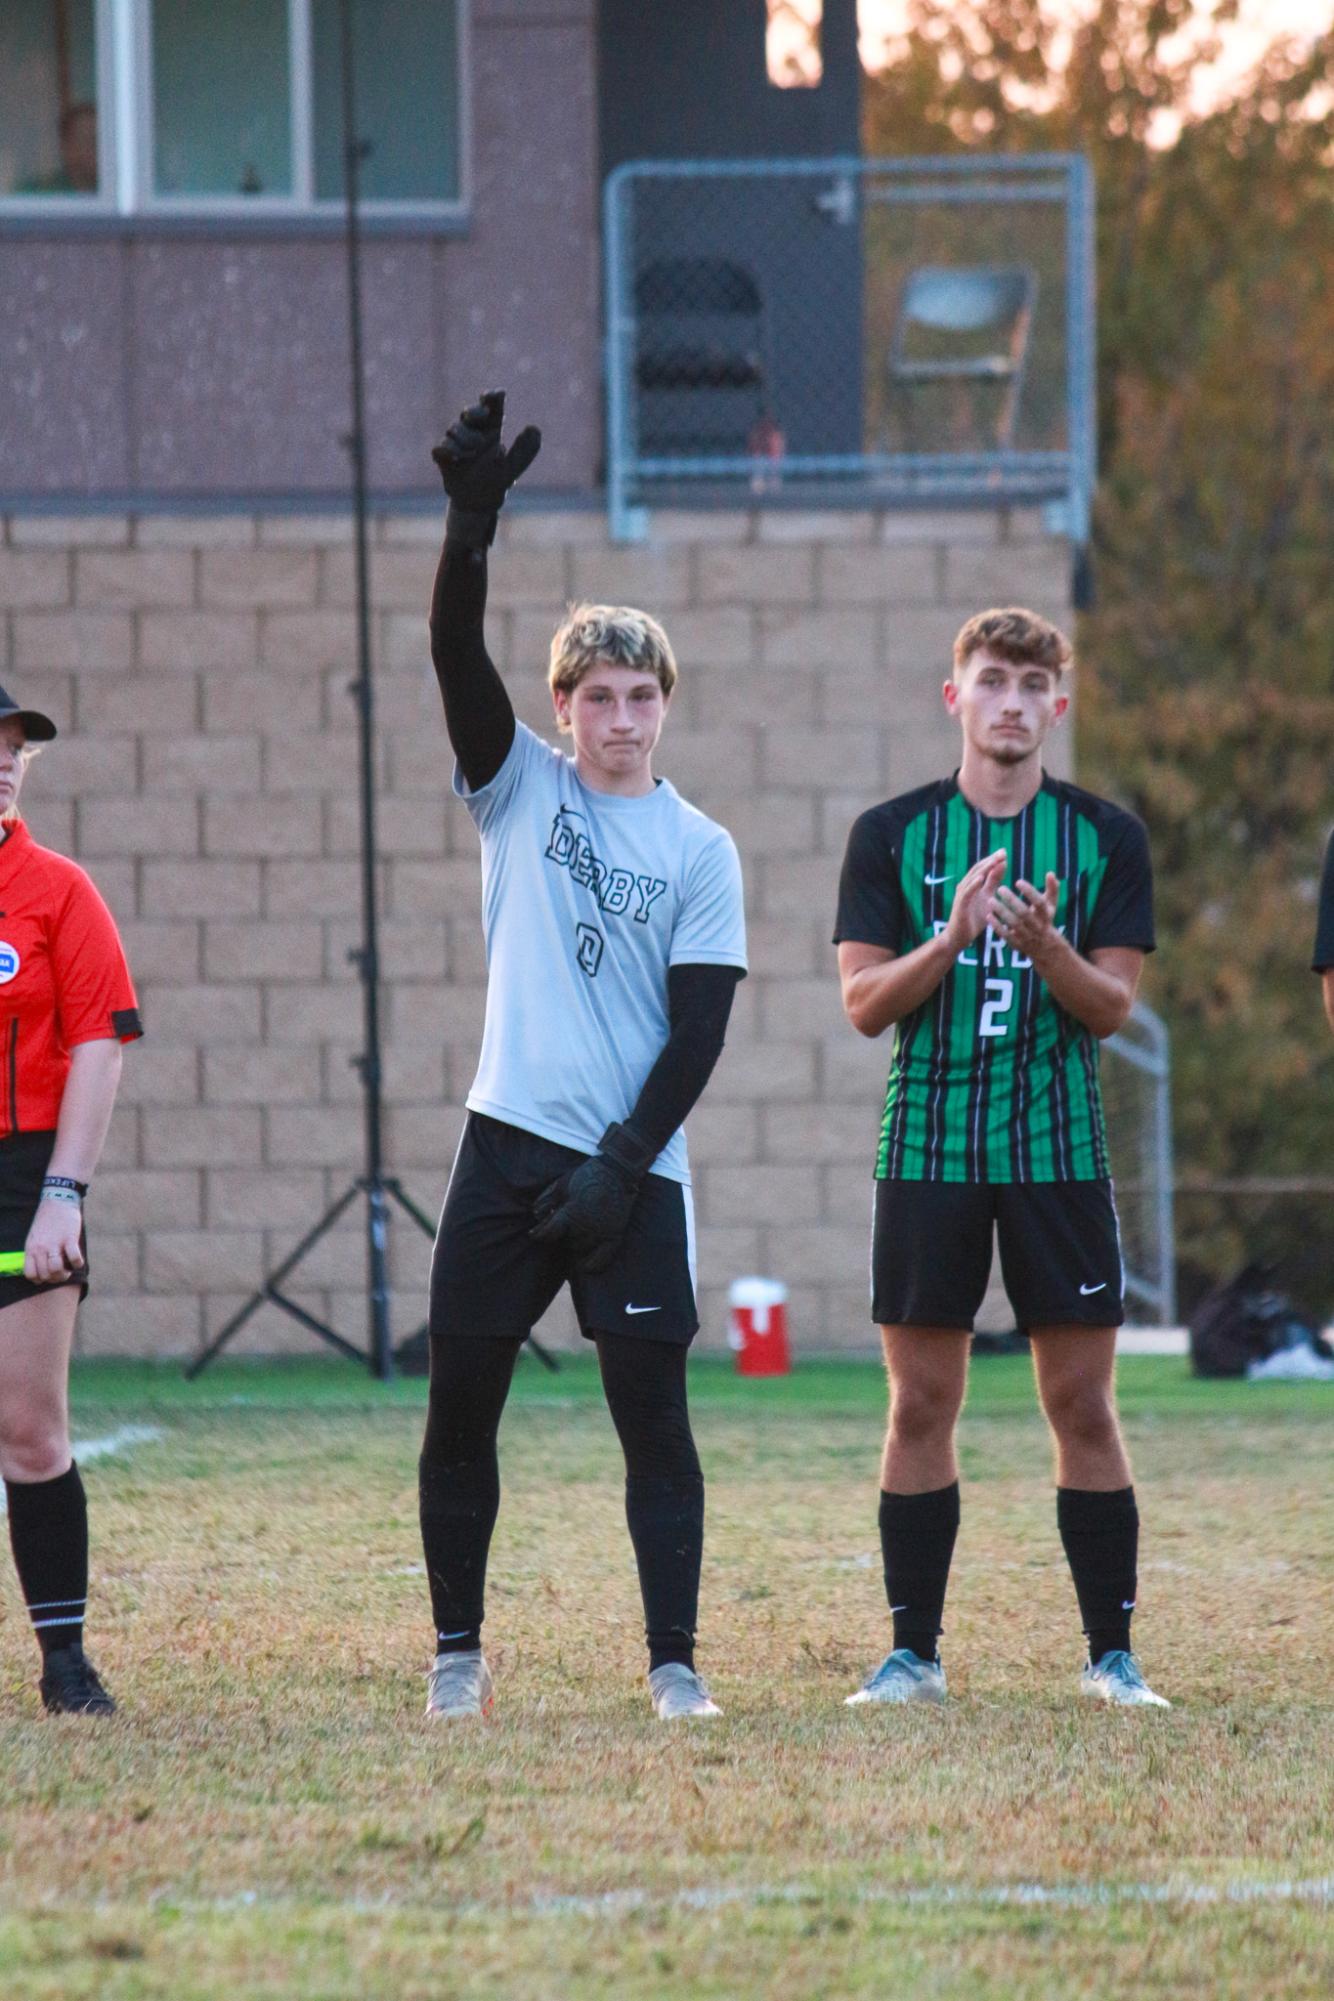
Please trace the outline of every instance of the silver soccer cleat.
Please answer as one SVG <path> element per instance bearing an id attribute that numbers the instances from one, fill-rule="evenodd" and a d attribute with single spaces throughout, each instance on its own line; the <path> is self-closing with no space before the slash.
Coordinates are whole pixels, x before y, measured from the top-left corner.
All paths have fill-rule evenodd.
<path id="1" fill-rule="evenodd" d="M 425 1715 L 431 1719 L 450 1721 L 489 1716 L 493 1705 L 493 1680 L 484 1655 L 479 1651 L 438 1654 L 428 1677 L 428 1696 Z"/>
<path id="2" fill-rule="evenodd" d="M 1153 1691 L 1146 1683 L 1138 1663 L 1130 1652 L 1115 1650 L 1104 1655 L 1096 1665 L 1086 1664 L 1081 1676 L 1080 1693 L 1111 1705 L 1172 1707 L 1170 1702 Z"/>
<path id="3" fill-rule="evenodd" d="M 892 1652 L 861 1688 L 844 1700 L 847 1707 L 867 1704 L 942 1703 L 946 1696 L 946 1678 L 940 1662 L 924 1662 L 913 1652 L 905 1648 Z"/>
<path id="4" fill-rule="evenodd" d="M 682 1718 L 711 1718 L 722 1714 L 699 1675 L 683 1663 L 671 1662 L 651 1671 L 648 1678 L 655 1715 L 662 1720 Z"/>

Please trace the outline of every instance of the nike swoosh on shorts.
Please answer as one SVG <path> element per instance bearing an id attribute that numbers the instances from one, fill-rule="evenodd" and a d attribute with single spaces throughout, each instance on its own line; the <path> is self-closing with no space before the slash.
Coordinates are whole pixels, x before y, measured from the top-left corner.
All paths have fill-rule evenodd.
<path id="1" fill-rule="evenodd" d="M 1083 1284 L 1080 1287 L 1080 1294 L 1086 1296 L 1094 1294 L 1106 1288 L 1107 1281 L 1103 1281 L 1096 1285 L 1091 1286 Z"/>
<path id="2" fill-rule="evenodd" d="M 628 1303 L 625 1309 L 626 1315 L 631 1315 L 655 1312 L 661 1310 L 658 1305 L 644 1306 L 637 1306 Z"/>

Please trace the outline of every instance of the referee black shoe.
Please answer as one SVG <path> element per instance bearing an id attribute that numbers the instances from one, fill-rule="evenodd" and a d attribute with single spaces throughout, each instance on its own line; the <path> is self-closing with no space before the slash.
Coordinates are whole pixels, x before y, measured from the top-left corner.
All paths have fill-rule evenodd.
<path id="1" fill-rule="evenodd" d="M 103 1685 L 92 1663 L 86 1656 L 80 1644 L 60 1649 L 55 1649 L 46 1655 L 40 1686 L 41 1699 L 47 1712 L 55 1714 L 110 1715 L 115 1713 L 115 1702 Z"/>

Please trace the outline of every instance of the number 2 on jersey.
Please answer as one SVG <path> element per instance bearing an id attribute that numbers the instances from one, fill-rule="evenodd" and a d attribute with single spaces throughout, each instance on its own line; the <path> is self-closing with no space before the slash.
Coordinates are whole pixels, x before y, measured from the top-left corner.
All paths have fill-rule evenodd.
<path id="1" fill-rule="evenodd" d="M 1004 1017 L 1008 1016 L 1014 993 L 1014 983 L 1012 979 L 998 978 L 987 978 L 984 985 L 984 1002 L 981 1012 L 978 1029 L 978 1037 L 998 1037 L 1008 1034 L 1009 1022 Z"/>

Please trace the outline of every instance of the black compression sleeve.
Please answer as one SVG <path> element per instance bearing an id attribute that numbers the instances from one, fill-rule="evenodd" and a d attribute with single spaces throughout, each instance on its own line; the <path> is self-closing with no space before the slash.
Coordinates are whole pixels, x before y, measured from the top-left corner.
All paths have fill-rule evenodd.
<path id="1" fill-rule="evenodd" d="M 505 686 L 486 649 L 483 628 L 487 589 L 486 550 L 461 546 L 446 537 L 434 584 L 430 621 L 431 654 L 442 695 L 448 732 L 462 773 L 471 791 L 490 783 L 502 766 L 514 741 L 515 717 Z"/>
<path id="2" fill-rule="evenodd" d="M 668 968 L 669 1038 L 644 1083 L 636 1105 L 624 1124 L 642 1145 L 654 1160 L 686 1118 L 703 1091 L 721 1053 L 736 987 L 744 973 L 734 966 L 690 964 Z"/>

